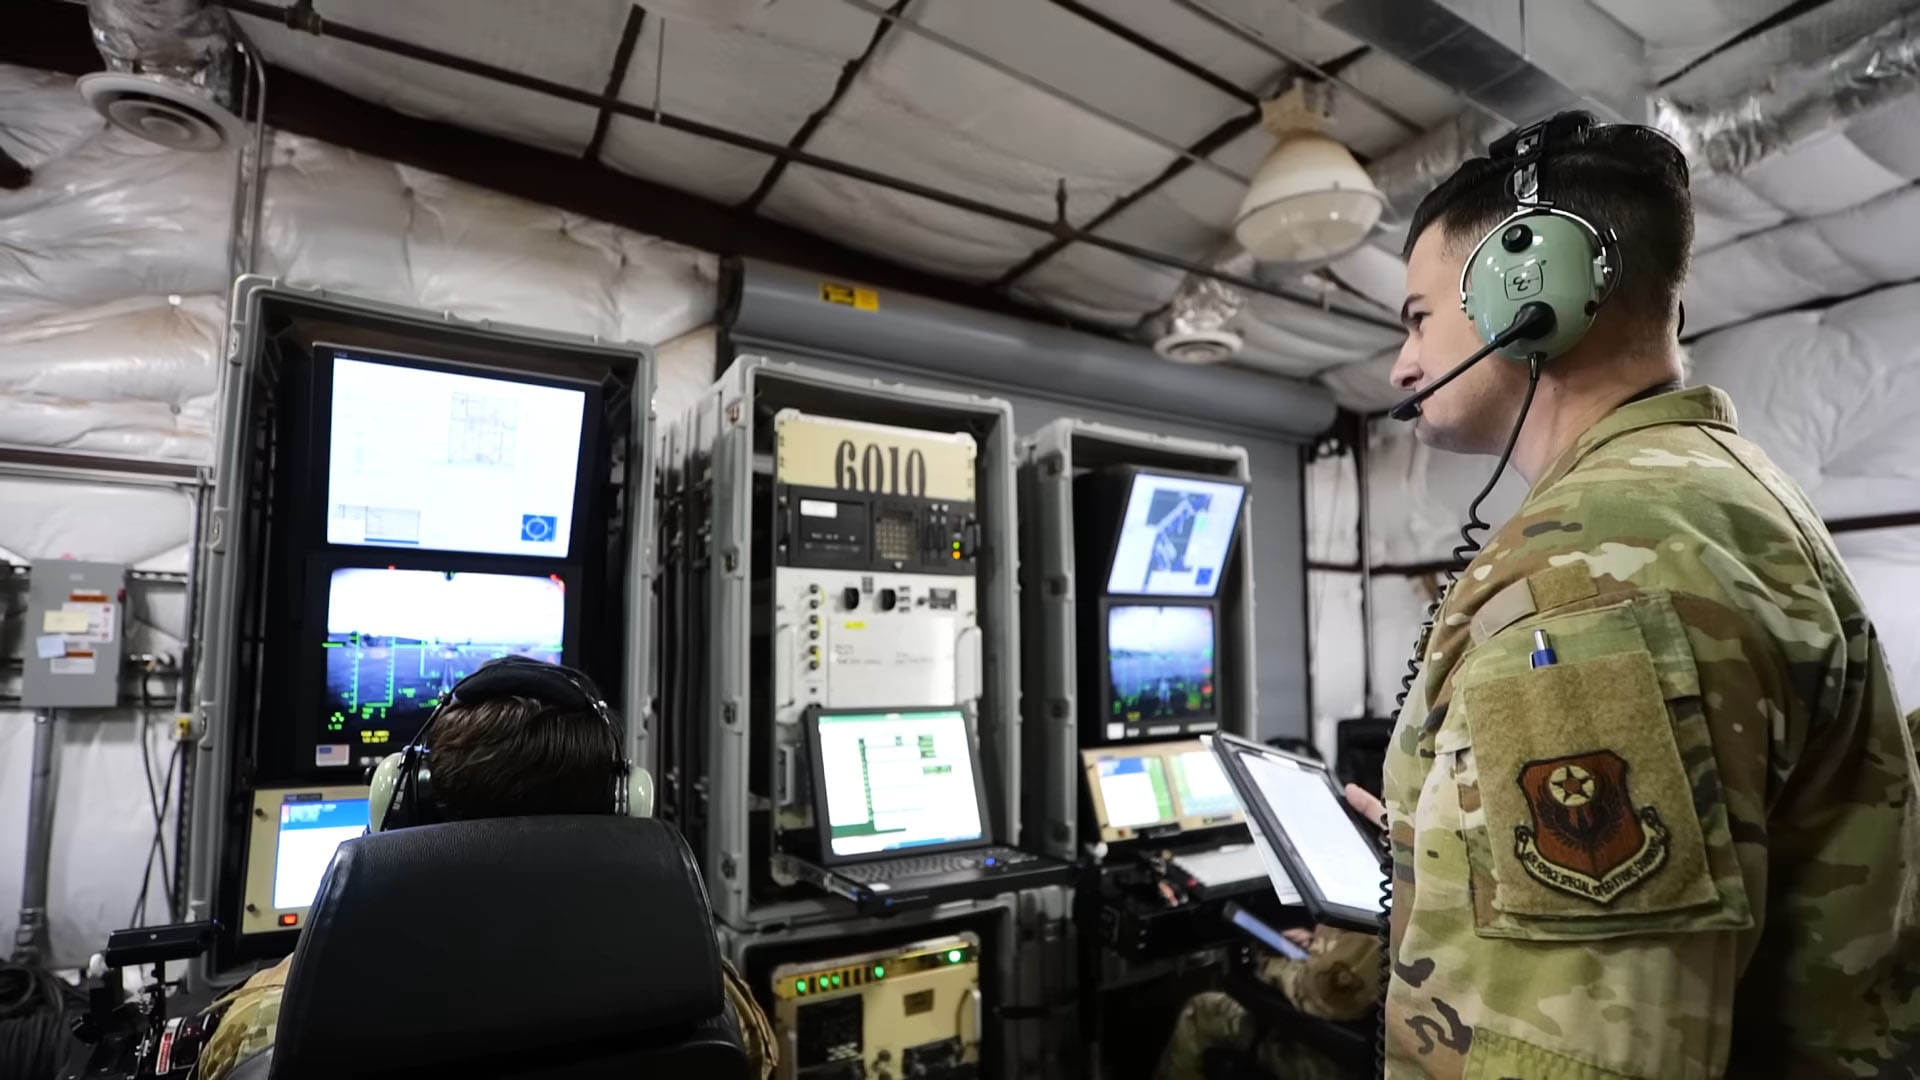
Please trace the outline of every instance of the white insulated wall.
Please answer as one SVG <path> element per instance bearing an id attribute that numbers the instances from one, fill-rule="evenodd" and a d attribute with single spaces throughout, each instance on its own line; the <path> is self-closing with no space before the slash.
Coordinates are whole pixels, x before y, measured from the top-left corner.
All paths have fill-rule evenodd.
<path id="1" fill-rule="evenodd" d="M 1920 430 L 1912 415 L 1920 397 L 1920 284 L 1882 289 L 1826 308 L 1773 315 L 1712 333 L 1692 344 L 1690 384 L 1709 383 L 1728 391 L 1735 403 L 1742 432 L 1765 449 L 1806 491 L 1828 521 L 1920 511 Z M 1408 427 L 1383 419 L 1372 424 L 1370 446 L 1372 560 L 1375 565 L 1419 563 L 1445 559 L 1456 541 L 1468 501 L 1485 480 L 1494 459 L 1432 452 L 1414 440 Z M 1920 526 L 1840 533 L 1835 538 L 1886 649 L 1903 707 L 1920 707 Z M 1361 713 L 1363 703 L 1358 578 L 1355 574 L 1320 571 L 1309 577 L 1316 729 Z M 1375 674 L 1371 715 L 1387 717 L 1432 588 L 1432 580 L 1382 574 L 1375 579 Z M 1309 559 L 1332 564 L 1357 561 L 1356 496 L 1351 459 L 1317 461 L 1309 470 Z M 1516 509 L 1526 490 L 1510 470 L 1483 509 L 1483 519 L 1498 524 Z"/>
<path id="2" fill-rule="evenodd" d="M 0 193 L 0 442 L 207 462 L 224 310 L 233 159 L 171 152 L 110 129 L 80 100 L 69 77 L 0 65 L 0 147 L 36 172 L 28 188 Z M 284 133 L 273 140 L 259 269 L 294 283 L 416 307 L 659 346 L 657 408 L 677 415 L 713 378 L 717 260 L 705 252 Z M 82 715 L 66 723 L 57 766 L 60 785 L 49 904 L 56 961 L 79 964 L 130 916 L 153 827 L 137 740 L 139 709 Z M 16 563 L 70 557 L 184 571 L 191 524 L 188 498 L 169 491 L 23 480 L 0 475 L 0 557 Z M 10 948 L 18 908 L 32 725 L 29 714 L 0 707 L 0 947 Z M 132 590 L 129 635 L 136 650 L 179 654 L 184 620 L 181 586 L 159 583 Z M 0 594 L 0 650 L 20 655 L 23 589 Z M 148 735 L 158 769 L 170 751 L 168 707 Z M 157 873 L 148 918 L 164 919 Z M 8 677 L 0 693 L 17 694 L 17 679 Z"/>

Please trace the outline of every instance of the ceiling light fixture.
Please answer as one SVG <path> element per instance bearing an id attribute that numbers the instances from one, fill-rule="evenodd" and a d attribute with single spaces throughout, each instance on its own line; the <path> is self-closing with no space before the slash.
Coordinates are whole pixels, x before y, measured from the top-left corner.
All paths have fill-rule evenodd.
<path id="1" fill-rule="evenodd" d="M 1325 264 L 1359 248 L 1382 215 L 1386 201 L 1348 149 L 1323 131 L 1330 97 L 1325 84 L 1301 83 L 1280 98 L 1265 104 L 1263 124 L 1278 140 L 1257 171 L 1235 219 L 1234 232 L 1237 241 L 1260 261 L 1304 265 Z"/>

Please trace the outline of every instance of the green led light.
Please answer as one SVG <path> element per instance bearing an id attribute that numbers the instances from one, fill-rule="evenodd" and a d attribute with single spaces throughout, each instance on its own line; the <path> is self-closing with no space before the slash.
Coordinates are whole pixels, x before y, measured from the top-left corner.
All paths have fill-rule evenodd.
<path id="1" fill-rule="evenodd" d="M 947 957 L 950 963 L 959 963 L 963 955 L 962 951 L 958 949 L 953 949 L 948 952 Z"/>
<path id="2" fill-rule="evenodd" d="M 884 967 L 880 965 L 875 965 L 872 970 L 873 978 L 880 978 L 884 977 L 885 971 Z"/>
<path id="3" fill-rule="evenodd" d="M 808 984 L 807 980 L 803 978 L 796 981 L 796 993 L 800 994 L 804 994 L 808 992 Z"/>
<path id="4" fill-rule="evenodd" d="M 836 974 L 836 975 L 831 976 L 831 985 L 835 988 L 839 988 L 841 985 L 841 976 Z"/>

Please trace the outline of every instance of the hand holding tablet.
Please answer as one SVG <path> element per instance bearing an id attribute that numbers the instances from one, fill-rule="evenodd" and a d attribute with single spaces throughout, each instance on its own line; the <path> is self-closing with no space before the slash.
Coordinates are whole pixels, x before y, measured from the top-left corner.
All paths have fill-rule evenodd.
<path id="1" fill-rule="evenodd" d="M 1215 735 L 1208 742 L 1246 810 L 1248 823 L 1272 876 L 1281 875 L 1296 888 L 1316 922 L 1363 931 L 1376 929 L 1381 911 L 1383 868 L 1376 832 L 1348 810 L 1350 803 L 1376 823 L 1383 812 L 1369 795 L 1359 803 L 1341 794 L 1323 764 L 1228 735 Z"/>

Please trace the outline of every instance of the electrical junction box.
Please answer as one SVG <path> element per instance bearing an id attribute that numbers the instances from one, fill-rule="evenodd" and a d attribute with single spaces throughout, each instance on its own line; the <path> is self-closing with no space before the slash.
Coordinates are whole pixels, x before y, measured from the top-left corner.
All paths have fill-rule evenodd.
<path id="1" fill-rule="evenodd" d="M 27 708 L 110 708 L 118 705 L 127 571 L 125 565 L 61 560 L 36 561 L 30 572 L 21 705 Z"/>

